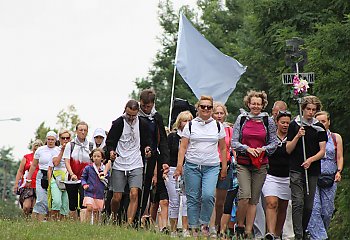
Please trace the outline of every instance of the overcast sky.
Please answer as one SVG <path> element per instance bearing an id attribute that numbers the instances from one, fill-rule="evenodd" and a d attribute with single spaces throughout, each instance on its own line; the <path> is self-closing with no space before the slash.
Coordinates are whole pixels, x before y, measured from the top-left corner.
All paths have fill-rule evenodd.
<path id="1" fill-rule="evenodd" d="M 21 159 L 24 154 L 30 152 L 27 148 L 30 139 L 34 137 L 34 132 L 41 122 L 45 121 L 47 126 L 56 127 L 57 115 L 60 110 L 72 104 L 76 107 L 80 118 L 88 123 L 90 128 L 89 139 L 95 128 L 100 127 L 109 130 L 112 121 L 122 114 L 123 108 L 130 94 L 135 87 L 134 82 L 136 78 L 146 76 L 157 51 L 161 47 L 156 37 L 161 35 L 161 29 L 158 22 L 158 0 L 135 0 L 131 1 L 109 0 L 62 0 L 58 1 L 48 0 L 18 0 L 14 1 L 0 0 L 0 79 L 1 83 L 0 106 L 0 120 L 20 116 L 21 122 L 7 121 L 0 121 L 0 146 L 13 146 L 15 159 Z M 183 4 L 189 4 L 194 5 L 195 0 L 174 0 L 176 9 Z"/>

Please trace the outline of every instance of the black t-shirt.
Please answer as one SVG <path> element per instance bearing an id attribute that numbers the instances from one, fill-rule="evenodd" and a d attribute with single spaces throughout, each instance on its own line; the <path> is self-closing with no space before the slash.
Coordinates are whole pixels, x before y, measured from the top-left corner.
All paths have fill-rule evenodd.
<path id="1" fill-rule="evenodd" d="M 278 146 L 276 150 L 272 155 L 268 157 L 269 161 L 269 165 L 268 174 L 278 177 L 288 177 L 289 175 L 289 156 L 287 152 L 286 151 L 286 142 L 279 141 L 279 142 Z"/>
<path id="2" fill-rule="evenodd" d="M 320 150 L 319 143 L 325 141 L 323 142 L 327 142 L 327 134 L 323 125 L 319 122 L 314 125 L 324 128 L 324 131 L 318 131 L 310 126 L 304 126 L 305 132 L 305 137 L 304 135 L 305 143 L 306 159 L 317 154 Z M 290 155 L 290 170 L 299 172 L 304 173 L 304 169 L 301 165 L 304 161 L 303 157 L 302 138 L 300 138 L 297 143 L 295 148 Z M 287 137 L 287 141 L 292 141 L 297 134 L 300 128 L 298 124 L 293 120 L 289 126 Z M 320 174 L 321 162 L 319 159 L 311 164 L 308 170 L 308 174 L 313 176 L 317 176 Z"/>
<path id="3" fill-rule="evenodd" d="M 178 156 L 179 144 L 180 140 L 180 136 L 175 132 L 171 132 L 168 136 L 168 145 L 170 153 L 170 165 L 171 167 L 175 167 L 177 166 Z"/>

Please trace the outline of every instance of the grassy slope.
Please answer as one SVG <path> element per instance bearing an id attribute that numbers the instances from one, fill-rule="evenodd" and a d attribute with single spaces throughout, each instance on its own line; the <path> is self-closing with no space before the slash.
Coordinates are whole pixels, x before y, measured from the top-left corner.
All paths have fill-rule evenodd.
<path id="1" fill-rule="evenodd" d="M 139 231 L 113 226 L 101 226 L 97 225 L 91 226 L 91 225 L 73 222 L 36 222 L 20 220 L 18 221 L 4 220 L 0 220 L 1 239 L 14 239 L 19 240 L 24 239 L 28 240 L 33 239 L 38 240 L 57 239 L 92 239 L 96 240 L 101 239 L 106 240 L 111 239 L 115 240 L 116 239 L 120 240 L 127 239 L 148 239 L 152 240 L 161 239 L 168 239 L 168 237 L 164 235 L 152 233 L 148 231 Z"/>

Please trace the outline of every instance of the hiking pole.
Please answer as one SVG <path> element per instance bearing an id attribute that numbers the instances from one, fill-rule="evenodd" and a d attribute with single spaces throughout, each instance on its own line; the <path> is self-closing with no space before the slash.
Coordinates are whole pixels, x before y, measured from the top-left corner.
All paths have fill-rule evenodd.
<path id="1" fill-rule="evenodd" d="M 146 174 L 147 168 L 147 158 L 145 157 L 144 169 L 143 174 L 143 180 L 141 192 L 141 197 L 139 211 L 139 219 L 138 224 L 139 228 L 141 226 L 142 212 L 143 206 L 143 202 L 145 187 Z"/>
<path id="2" fill-rule="evenodd" d="M 302 129 L 303 125 L 302 115 L 301 104 L 301 98 L 298 98 L 299 111 L 300 121 L 300 126 Z M 308 196 L 309 194 L 309 188 L 308 173 L 307 169 L 303 169 L 305 170 L 305 176 L 306 188 L 306 192 Z M 305 144 L 305 139 L 303 134 L 302 139 L 303 156 L 303 160 L 305 163 L 306 159 L 306 155 Z"/>
<path id="3" fill-rule="evenodd" d="M 300 95 L 299 96 L 297 100 L 298 100 L 299 113 L 300 119 L 300 126 L 302 129 L 303 125 L 303 119 L 302 114 L 301 103 L 302 99 Z M 307 159 L 306 158 L 305 141 L 305 138 L 303 134 L 302 139 L 303 157 L 303 161 L 304 163 Z M 309 188 L 308 173 L 307 169 L 303 169 L 305 170 L 305 174 L 306 190 L 307 195 L 309 195 Z M 297 62 L 296 64 L 296 73 L 299 79 L 299 67 Z"/>

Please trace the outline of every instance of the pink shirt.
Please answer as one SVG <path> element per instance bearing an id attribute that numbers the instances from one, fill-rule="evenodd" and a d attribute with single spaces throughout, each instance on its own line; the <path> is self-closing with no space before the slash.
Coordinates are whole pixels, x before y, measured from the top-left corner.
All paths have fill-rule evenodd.
<path id="1" fill-rule="evenodd" d="M 231 162 L 230 150 L 231 148 L 231 143 L 233 131 L 234 130 L 230 127 L 225 127 L 224 129 L 226 133 L 225 139 L 226 147 L 226 152 L 227 162 Z M 218 146 L 218 148 L 220 160 L 221 163 L 221 158 L 220 149 Z"/>
<path id="2" fill-rule="evenodd" d="M 266 132 L 264 124 L 262 121 L 248 120 L 244 126 L 242 132 L 242 144 L 244 144 L 252 148 L 260 148 L 266 145 Z M 266 164 L 268 163 L 268 159 L 266 155 L 266 153 L 262 160 L 262 164 Z"/>

